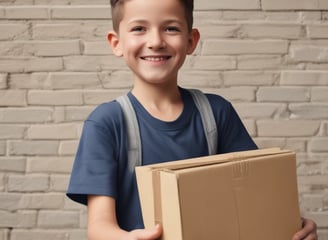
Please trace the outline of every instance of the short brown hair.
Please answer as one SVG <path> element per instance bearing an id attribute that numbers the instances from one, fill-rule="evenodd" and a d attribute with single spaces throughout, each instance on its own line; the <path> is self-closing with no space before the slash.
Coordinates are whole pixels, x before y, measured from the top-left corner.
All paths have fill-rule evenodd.
<path id="1" fill-rule="evenodd" d="M 123 7 L 125 2 L 130 0 L 110 0 L 112 16 L 112 20 L 113 26 L 114 31 L 118 32 L 120 23 L 123 18 Z M 191 32 L 193 25 L 193 14 L 194 4 L 194 0 L 179 0 L 185 10 L 185 16 L 187 23 L 189 32 L 190 30 Z"/>

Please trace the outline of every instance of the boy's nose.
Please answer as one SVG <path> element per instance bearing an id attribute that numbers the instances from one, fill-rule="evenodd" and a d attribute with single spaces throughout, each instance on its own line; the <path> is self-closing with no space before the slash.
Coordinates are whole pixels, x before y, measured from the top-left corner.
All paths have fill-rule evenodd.
<path id="1" fill-rule="evenodd" d="M 149 36 L 148 43 L 147 42 L 148 48 L 150 48 L 155 50 L 157 49 L 161 49 L 165 47 L 166 45 L 166 44 L 163 37 L 160 32 L 161 31 L 155 30 L 154 31 L 153 30 Z"/>

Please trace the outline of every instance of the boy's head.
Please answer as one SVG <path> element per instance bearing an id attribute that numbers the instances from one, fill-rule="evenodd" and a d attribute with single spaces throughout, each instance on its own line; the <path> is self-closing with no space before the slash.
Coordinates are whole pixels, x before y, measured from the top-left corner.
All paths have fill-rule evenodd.
<path id="1" fill-rule="evenodd" d="M 188 29 L 191 22 L 186 21 L 186 7 L 180 2 L 183 0 L 116 0 L 116 4 L 113 9 L 114 27 L 116 23 L 115 31 L 109 31 L 107 37 L 114 54 L 119 57 L 123 57 L 127 65 L 133 71 L 135 80 L 143 86 L 144 82 L 153 86 L 166 86 L 177 83 L 178 72 L 185 60 L 186 56 L 192 54 L 197 46 L 200 35 L 197 29 L 194 28 Z"/>
<path id="2" fill-rule="evenodd" d="M 131 0 L 110 0 L 111 6 L 112 16 L 113 28 L 115 32 L 118 32 L 120 23 L 124 16 L 124 3 L 128 1 L 133 1 Z M 193 25 L 193 16 L 194 0 L 176 0 L 181 3 L 184 8 L 185 12 L 185 17 L 188 27 L 189 33 L 192 29 Z"/>

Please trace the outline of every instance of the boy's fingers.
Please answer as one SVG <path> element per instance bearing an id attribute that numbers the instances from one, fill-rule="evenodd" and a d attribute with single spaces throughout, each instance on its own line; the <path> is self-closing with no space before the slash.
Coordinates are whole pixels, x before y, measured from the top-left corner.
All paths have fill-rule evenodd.
<path id="1" fill-rule="evenodd" d="M 162 228 L 161 225 L 156 225 L 156 227 L 152 229 L 143 229 L 135 230 L 130 232 L 130 238 L 128 239 L 135 240 L 153 240 L 157 239 L 161 236 L 162 232 Z"/>
<path id="2" fill-rule="evenodd" d="M 141 238 L 139 239 L 145 240 L 152 239 L 156 239 L 160 237 L 162 233 L 162 228 L 159 224 L 154 227 L 156 228 L 151 229 L 147 229 L 143 231 L 144 237 L 145 238 Z"/>
<path id="3" fill-rule="evenodd" d="M 303 228 L 299 231 L 293 236 L 293 240 L 317 240 L 316 223 L 311 220 L 307 219 L 303 219 Z"/>

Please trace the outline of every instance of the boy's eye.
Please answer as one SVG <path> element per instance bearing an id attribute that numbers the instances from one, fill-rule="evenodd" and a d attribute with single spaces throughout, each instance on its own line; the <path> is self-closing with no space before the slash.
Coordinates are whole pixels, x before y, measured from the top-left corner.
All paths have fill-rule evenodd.
<path id="1" fill-rule="evenodd" d="M 168 26 L 166 29 L 167 32 L 180 32 L 180 29 L 178 27 L 174 26 Z"/>
<path id="2" fill-rule="evenodd" d="M 134 27 L 130 30 L 133 32 L 140 32 L 145 31 L 145 27 L 139 26 L 135 26 L 137 27 Z"/>

